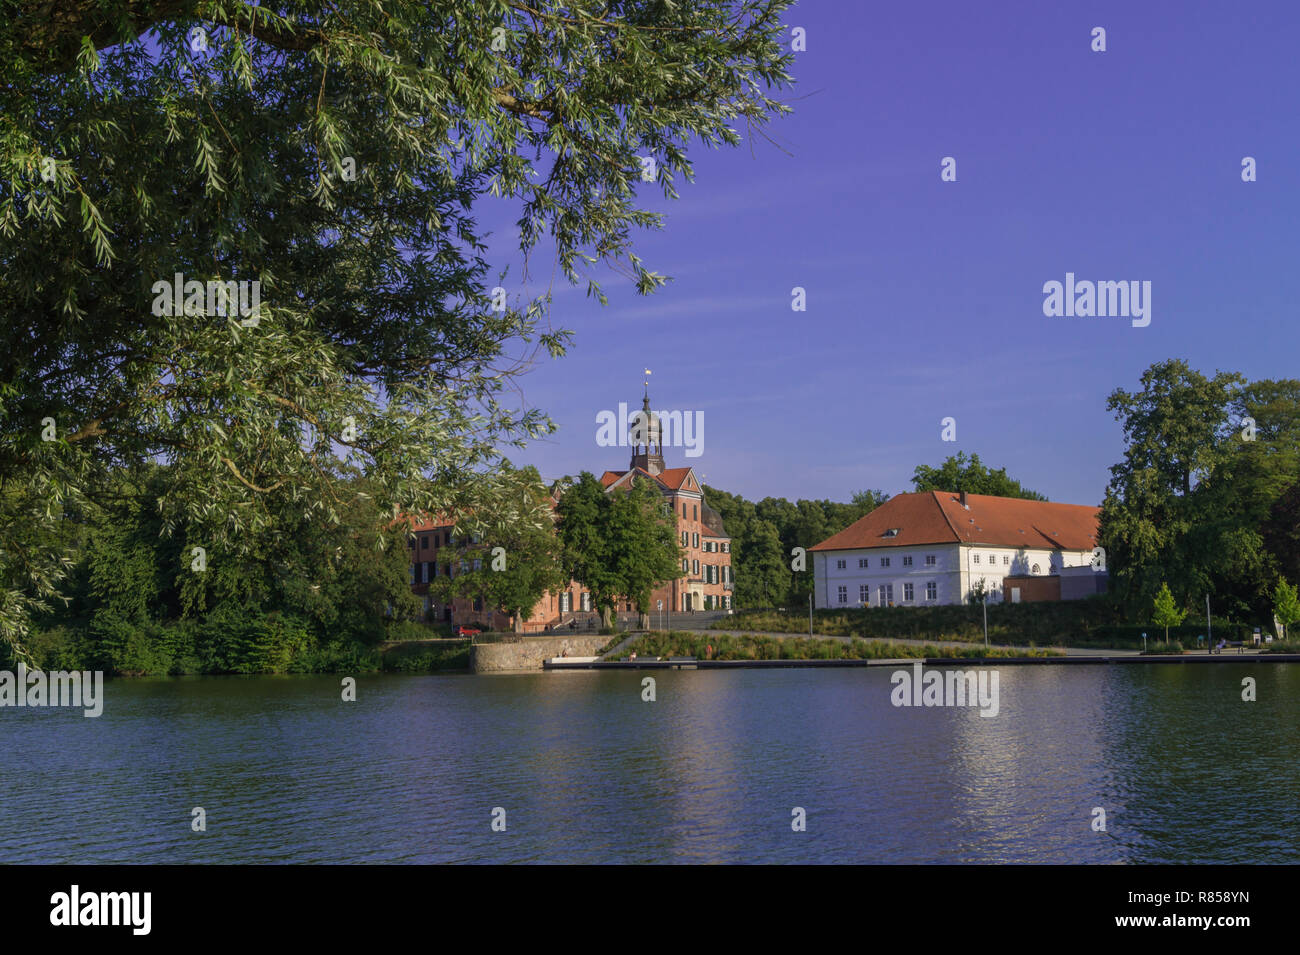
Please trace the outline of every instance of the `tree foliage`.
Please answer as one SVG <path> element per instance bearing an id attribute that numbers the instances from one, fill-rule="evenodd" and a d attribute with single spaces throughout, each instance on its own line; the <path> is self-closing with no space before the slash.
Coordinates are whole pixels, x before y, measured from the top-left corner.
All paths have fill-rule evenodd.
<path id="1" fill-rule="evenodd" d="M 1047 500 L 1043 495 L 1025 488 L 1017 481 L 1008 476 L 1005 469 L 989 469 L 980 459 L 978 454 L 973 454 L 968 458 L 963 451 L 946 459 L 937 467 L 917 465 L 912 478 L 915 492 L 941 491 L 1040 500 Z"/>
<path id="2" fill-rule="evenodd" d="M 643 629 L 648 627 L 651 595 L 656 588 L 682 575 L 681 568 L 682 551 L 678 544 L 676 521 L 661 493 L 653 483 L 644 478 L 636 478 L 627 490 L 614 492 L 611 513 L 611 546 L 620 595 L 626 597 L 639 612 Z"/>
<path id="3" fill-rule="evenodd" d="M 564 488 L 556 509 L 558 517 L 557 530 L 560 537 L 564 574 L 586 587 L 591 594 L 594 608 L 600 612 L 605 626 L 610 626 L 614 603 L 620 592 L 620 583 L 610 542 L 609 529 L 612 523 L 613 501 L 593 474 L 583 471 L 575 482 Z"/>
<path id="4" fill-rule="evenodd" d="M 1166 583 L 1162 582 L 1161 586 L 1153 601 L 1153 613 L 1152 620 L 1154 624 L 1165 629 L 1166 644 L 1168 642 L 1168 627 L 1179 625 L 1187 614 L 1186 610 L 1180 609 L 1173 594 Z"/>
<path id="5" fill-rule="evenodd" d="M 793 503 L 783 498 L 766 498 L 756 503 L 707 485 L 704 489 L 708 503 L 720 513 L 732 542 L 732 557 L 735 580 L 734 603 L 740 608 L 791 607 L 805 606 L 813 587 L 812 562 L 809 558 L 803 571 L 793 569 L 793 550 L 798 547 L 807 549 L 844 529 L 886 501 L 889 496 L 879 489 L 855 492 L 850 503 L 802 500 Z"/>
<path id="6" fill-rule="evenodd" d="M 1113 589 L 1130 608 L 1146 607 L 1166 582 L 1180 603 L 1210 595 L 1222 611 L 1237 617 L 1258 617 L 1268 611 L 1270 584 L 1280 575 L 1295 574 L 1295 561 L 1300 558 L 1294 521 L 1297 477 L 1300 472 L 1300 380 L 1249 382 L 1238 373 L 1220 372 L 1209 378 L 1178 359 L 1155 363 L 1143 374 L 1139 391 L 1114 390 L 1107 404 L 1122 424 L 1126 441 L 1125 458 L 1111 468 L 1111 479 L 1102 509 L 1100 537 L 1107 554 Z"/>
<path id="7" fill-rule="evenodd" d="M 1297 588 L 1284 579 L 1279 579 L 1273 593 L 1273 613 L 1282 627 L 1288 629 L 1294 624 L 1300 621 L 1300 596 L 1297 592 Z M 1279 639 L 1283 638 L 1284 634 L 1278 634 Z"/>
<path id="8" fill-rule="evenodd" d="M 435 577 L 429 590 L 444 601 L 457 597 L 479 597 L 487 608 L 500 609 L 514 617 L 514 630 L 522 632 L 524 620 L 546 592 L 561 589 L 569 580 L 563 575 L 559 541 L 552 521 L 520 520 L 495 528 L 477 543 L 461 548 L 458 559 L 465 562 L 468 569 L 465 573 Z M 551 511 L 552 500 L 536 469 L 524 468 L 520 483 L 532 509 Z"/>
<path id="9" fill-rule="evenodd" d="M 633 603 L 645 619 L 652 592 L 657 587 L 680 576 L 681 551 L 677 542 L 676 523 L 656 487 L 644 479 L 635 480 L 630 488 L 610 494 L 590 472 L 582 472 L 577 481 L 565 488 L 557 506 L 564 569 L 571 578 L 587 588 L 606 628 L 611 626 L 615 602 L 621 597 Z"/>
<path id="10" fill-rule="evenodd" d="M 347 512 L 339 524 L 312 521 L 303 506 L 294 520 L 285 514 L 275 535 L 263 535 L 252 548 L 205 550 L 202 562 L 195 559 L 188 541 L 164 533 L 158 501 L 170 482 L 165 467 L 142 468 L 135 481 L 119 480 L 99 500 L 68 514 L 59 524 L 69 567 L 63 589 L 67 598 L 34 618 L 40 634 L 67 631 L 77 635 L 55 647 L 42 638 L 44 662 L 124 673 L 213 672 L 281 672 L 289 668 L 312 669 L 307 656 L 326 646 L 359 651 L 379 643 L 392 623 L 419 612 L 408 583 L 409 565 L 400 527 L 392 526 L 364 494 L 352 493 L 358 513 Z"/>
<path id="11" fill-rule="evenodd" d="M 490 261 L 479 218 L 501 200 L 517 209 L 521 254 L 551 253 L 562 275 L 603 299 L 589 267 L 612 265 L 646 293 L 665 282 L 633 253 L 632 231 L 662 224 L 638 199 L 645 188 L 675 197 L 677 184 L 691 178 L 688 144 L 731 145 L 785 108 L 768 94 L 789 80 L 779 17 L 790 0 L 480 0 L 255 4 L 241 0 L 70 0 L 53 10 L 44 0 L 6 0 L 0 21 L 0 346 L 0 478 L 3 528 L 37 519 L 50 528 L 67 506 L 111 483 L 113 471 L 164 461 L 168 482 L 159 500 L 163 529 L 221 552 L 253 551 L 289 514 L 337 524 L 364 493 L 381 511 L 456 512 L 504 525 L 524 516 L 517 488 L 480 478 L 497 471 L 507 450 L 551 428 L 537 409 L 510 406 L 502 397 L 535 354 L 562 355 L 570 335 L 549 325 L 546 295 L 498 305 L 503 272 Z M 0 636 L 18 639 L 34 602 L 52 597 L 64 565 L 50 533 L 9 539 L 0 561 Z M 261 306 L 255 317 L 160 307 L 158 282 L 259 282 Z"/>

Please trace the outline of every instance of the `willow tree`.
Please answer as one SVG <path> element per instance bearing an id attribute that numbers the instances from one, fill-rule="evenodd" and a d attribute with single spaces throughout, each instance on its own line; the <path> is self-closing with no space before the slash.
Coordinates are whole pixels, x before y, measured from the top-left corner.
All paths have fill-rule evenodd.
<path id="1" fill-rule="evenodd" d="M 490 202 L 517 213 L 521 261 L 554 255 L 554 269 L 604 302 L 594 267 L 613 266 L 647 294 L 665 281 L 633 252 L 632 232 L 662 224 L 637 197 L 640 190 L 674 191 L 691 173 L 688 145 L 738 145 L 744 124 L 759 126 L 786 108 L 772 97 L 790 79 L 781 16 L 791 0 L 367 0 L 252 2 L 237 0 L 0 0 L 0 492 L 0 635 L 20 638 L 34 600 L 55 592 L 62 557 L 36 525 L 56 523 L 67 501 L 93 493 L 113 471 L 162 460 L 171 478 L 162 505 L 167 529 L 190 545 L 231 547 L 271 532 L 287 508 L 334 522 L 361 481 L 384 508 L 473 513 L 500 521 L 546 518 L 493 475 L 506 450 L 551 428 L 543 413 L 503 399 L 531 359 L 562 354 L 571 336 L 548 319 L 549 294 L 508 297 L 478 222 Z"/>

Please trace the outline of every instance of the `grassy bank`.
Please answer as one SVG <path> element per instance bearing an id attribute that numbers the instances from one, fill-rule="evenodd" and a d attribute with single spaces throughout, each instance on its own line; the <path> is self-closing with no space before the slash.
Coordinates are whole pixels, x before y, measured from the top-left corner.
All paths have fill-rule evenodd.
<path id="1" fill-rule="evenodd" d="M 1262 653 L 1275 653 L 1300 654 L 1300 641 L 1290 640 L 1263 645 L 1260 649 Z"/>
<path id="2" fill-rule="evenodd" d="M 1163 628 L 1127 621 L 1112 601 L 1100 596 L 1077 601 L 988 605 L 988 641 L 1014 647 L 1041 646 L 1122 649 L 1143 649 L 1142 632 L 1148 633 L 1148 644 L 1165 636 Z M 813 611 L 813 630 L 819 634 L 874 640 L 900 639 L 978 643 L 984 642 L 982 608 L 975 606 L 936 606 L 823 610 Z M 808 633 L 808 612 L 741 612 L 712 624 L 714 630 L 737 630 L 782 633 Z M 1215 618 L 1213 625 L 1214 638 L 1249 639 L 1249 626 Z M 1197 635 L 1205 633 L 1204 621 L 1169 628 L 1169 638 L 1194 647 Z"/>
<path id="3" fill-rule="evenodd" d="M 987 649 L 982 644 L 959 648 L 863 640 L 810 639 L 806 637 L 777 638 L 752 634 L 713 634 L 684 631 L 646 633 L 608 660 L 626 660 L 633 651 L 640 657 L 690 656 L 701 659 L 734 660 L 768 660 L 940 658 L 1012 657 L 1057 655 L 1057 651 L 1033 648 L 1023 650 Z"/>
<path id="4" fill-rule="evenodd" d="M 469 669 L 469 641 L 439 641 L 443 631 L 407 621 L 370 633 L 321 636 L 309 625 L 290 616 L 250 614 L 239 620 L 227 618 L 135 623 L 115 621 L 107 628 L 101 620 L 88 627 L 59 626 L 31 631 L 24 643 L 36 666 L 44 670 L 100 670 L 115 676 L 323 673 L 433 672 Z M 12 669 L 16 662 L 6 647 L 0 649 L 0 669 Z"/>
<path id="5" fill-rule="evenodd" d="M 380 654 L 380 669 L 386 672 L 403 672 L 407 673 L 451 671 L 459 670 L 468 671 L 470 650 L 470 642 L 466 640 L 458 643 L 439 646 L 425 646 L 406 644 L 393 647 Z"/>

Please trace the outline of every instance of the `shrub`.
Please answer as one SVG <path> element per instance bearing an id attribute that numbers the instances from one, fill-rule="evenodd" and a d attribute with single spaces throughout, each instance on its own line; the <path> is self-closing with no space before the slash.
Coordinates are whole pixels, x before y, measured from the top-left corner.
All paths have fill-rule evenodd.
<path id="1" fill-rule="evenodd" d="M 394 648 L 384 655 L 381 665 L 385 671 L 410 673 L 449 670 L 468 670 L 469 664 L 470 648 L 468 642 L 460 646 L 441 648 L 422 648 L 412 653 L 403 647 Z"/>
<path id="2" fill-rule="evenodd" d="M 708 643 L 714 646 L 713 660 L 766 660 L 932 658 L 1023 656 L 1039 657 L 1057 655 L 1059 651 L 1030 648 L 1023 650 L 987 649 L 981 644 L 958 648 L 864 640 L 811 639 L 804 637 L 777 638 L 748 634 L 719 634 L 715 637 L 677 631 L 669 633 L 649 631 L 610 660 L 625 660 L 635 651 L 639 657 L 691 656 L 704 660 Z"/>
<path id="3" fill-rule="evenodd" d="M 445 624 L 439 625 L 432 625 L 410 620 L 398 620 L 389 623 L 386 628 L 385 639 L 391 641 L 406 641 L 425 640 L 442 638 L 449 635 L 450 626 Z"/>
<path id="4" fill-rule="evenodd" d="M 1141 632 L 1148 632 L 1148 640 L 1163 639 L 1164 631 L 1147 622 L 1128 624 L 1119 605 L 1106 594 L 1073 601 L 988 605 L 989 642 L 1019 647 L 1054 646 L 1102 647 L 1142 649 Z M 814 630 L 821 635 L 858 637 L 869 640 L 913 639 L 977 644 L 984 642 L 982 608 L 959 605 L 820 610 L 814 611 Z M 775 611 L 742 612 L 710 624 L 714 630 L 747 631 L 804 634 L 808 628 L 807 610 L 785 612 Z M 1249 627 L 1218 618 L 1212 622 L 1215 638 L 1249 639 Z M 1179 639 L 1187 646 L 1194 646 L 1196 635 L 1206 633 L 1204 623 L 1197 621 L 1170 628 L 1170 640 Z"/>

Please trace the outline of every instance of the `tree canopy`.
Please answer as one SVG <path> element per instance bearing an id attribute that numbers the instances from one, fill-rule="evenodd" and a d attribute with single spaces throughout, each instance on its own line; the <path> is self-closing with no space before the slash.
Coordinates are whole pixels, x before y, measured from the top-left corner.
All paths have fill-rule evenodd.
<path id="1" fill-rule="evenodd" d="M 793 503 L 783 498 L 765 498 L 757 503 L 715 488 L 704 486 L 706 500 L 722 517 L 731 539 L 735 582 L 734 601 L 739 608 L 804 607 L 814 587 L 812 560 L 807 559 L 802 570 L 795 570 L 793 554 L 796 547 L 807 549 L 844 529 L 885 502 L 889 496 L 881 490 L 864 490 L 855 493 L 849 503 L 826 500 L 800 500 Z"/>
<path id="2" fill-rule="evenodd" d="M 609 493 L 590 472 L 582 472 L 577 481 L 565 488 L 556 508 L 559 518 L 557 526 L 566 574 L 587 588 L 606 628 L 610 627 L 616 599 L 623 597 L 635 605 L 645 621 L 653 589 L 681 575 L 680 562 L 682 554 L 677 542 L 676 523 L 659 491 L 647 479 L 637 478 L 628 489 Z"/>
<path id="3" fill-rule="evenodd" d="M 435 576 L 430 582 L 430 592 L 445 601 L 458 597 L 480 597 L 488 610 L 500 609 L 513 616 L 515 632 L 522 632 L 524 621 L 547 592 L 557 590 L 569 583 L 562 573 L 558 538 L 551 520 L 538 525 L 525 520 L 495 530 L 476 544 L 461 547 L 458 556 L 470 569 L 463 573 Z M 552 500 L 536 469 L 525 468 L 520 483 L 536 508 L 551 510 Z M 439 562 L 446 558 L 440 551 Z"/>
<path id="4" fill-rule="evenodd" d="M 1148 367 L 1136 392 L 1115 389 L 1107 403 L 1123 426 L 1126 446 L 1123 460 L 1114 465 L 1102 510 L 1100 537 L 1111 569 L 1112 589 L 1132 608 L 1148 605 L 1166 583 L 1178 605 L 1200 604 L 1208 594 L 1228 614 L 1258 618 L 1267 614 L 1273 585 L 1279 576 L 1300 579 L 1295 516 L 1300 483 L 1300 380 L 1249 382 L 1238 373 L 1218 372 L 1211 377 L 1191 368 L 1185 360 L 1171 359 Z"/>
<path id="5" fill-rule="evenodd" d="M 915 492 L 943 491 L 1038 500 L 1047 500 L 1043 495 L 1025 488 L 1017 481 L 1008 476 L 1005 469 L 991 469 L 984 465 L 977 454 L 972 454 L 968 459 L 964 451 L 946 459 L 937 467 L 917 465 L 912 478 Z"/>
<path id="6" fill-rule="evenodd" d="M 611 265 L 647 294 L 665 281 L 633 253 L 632 230 L 660 227 L 660 216 L 642 208 L 640 189 L 671 196 L 691 175 L 688 145 L 737 145 L 743 123 L 756 128 L 786 109 L 771 94 L 789 81 L 780 16 L 791 0 L 480 0 L 422 0 L 250 3 L 239 0 L 3 0 L 0 30 L 0 452 L 0 639 L 20 638 L 34 602 L 51 597 L 66 566 L 53 537 L 22 528 L 55 523 L 63 509 L 102 492 L 112 472 L 163 461 L 169 481 L 156 501 L 164 529 L 233 553 L 274 532 L 284 512 L 337 523 L 363 492 L 380 511 L 465 512 L 498 525 L 546 519 L 531 499 L 498 475 L 506 450 L 551 429 L 542 412 L 503 400 L 518 374 L 539 354 L 562 355 L 571 336 L 548 322 L 548 293 L 509 300 L 479 223 L 484 210 L 504 201 L 517 211 L 520 258 L 551 253 L 562 276 L 604 300 L 590 268 Z M 259 307 L 223 308 L 210 289 L 237 289 Z"/>

